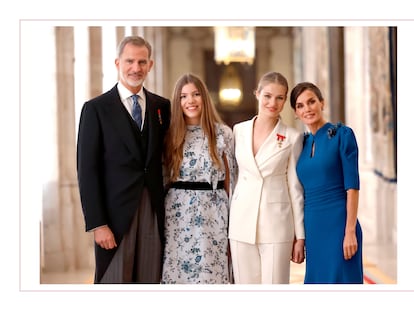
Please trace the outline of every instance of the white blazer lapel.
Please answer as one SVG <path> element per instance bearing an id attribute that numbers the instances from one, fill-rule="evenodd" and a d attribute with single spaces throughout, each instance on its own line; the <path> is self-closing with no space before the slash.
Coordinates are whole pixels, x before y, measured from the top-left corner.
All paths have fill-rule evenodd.
<path id="1" fill-rule="evenodd" d="M 251 174 L 256 175 L 261 177 L 261 174 L 256 162 L 256 160 L 253 151 L 253 122 L 254 118 L 245 122 L 236 125 L 234 135 L 235 133 L 236 147 L 236 155 L 238 159 L 238 162 L 244 162 L 243 166 L 249 170 Z"/>
<path id="2" fill-rule="evenodd" d="M 278 123 L 275 127 L 269 136 L 267 137 L 256 156 L 256 161 L 259 168 L 261 164 L 267 162 L 271 158 L 275 156 L 286 148 L 290 145 L 289 141 L 286 136 L 286 131 L 287 129 L 280 119 Z"/>

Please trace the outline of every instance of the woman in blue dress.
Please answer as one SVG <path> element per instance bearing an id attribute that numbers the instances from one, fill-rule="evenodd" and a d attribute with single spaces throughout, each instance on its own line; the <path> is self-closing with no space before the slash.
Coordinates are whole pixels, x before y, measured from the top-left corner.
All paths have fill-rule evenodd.
<path id="1" fill-rule="evenodd" d="M 354 133 L 351 128 L 340 123 L 334 124 L 327 122 L 323 116 L 324 100 L 319 88 L 310 82 L 304 82 L 296 85 L 291 92 L 290 99 L 291 106 L 299 118 L 310 132 L 305 134 L 303 150 L 297 164 L 297 173 L 304 189 L 304 214 L 306 262 L 305 284 L 363 284 L 362 246 L 362 230 L 357 217 L 360 182 L 358 164 L 358 147 Z"/>

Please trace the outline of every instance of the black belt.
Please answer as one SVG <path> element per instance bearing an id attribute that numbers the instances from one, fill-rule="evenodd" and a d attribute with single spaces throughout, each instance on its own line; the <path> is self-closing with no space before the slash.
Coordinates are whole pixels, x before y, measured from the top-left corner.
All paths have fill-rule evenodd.
<path id="1" fill-rule="evenodd" d="M 193 190 L 214 190 L 212 185 L 210 183 L 206 182 L 190 182 L 179 181 L 171 183 L 170 188 L 180 189 Z M 223 180 L 219 181 L 218 181 L 216 190 L 217 189 L 224 189 L 224 181 Z"/>

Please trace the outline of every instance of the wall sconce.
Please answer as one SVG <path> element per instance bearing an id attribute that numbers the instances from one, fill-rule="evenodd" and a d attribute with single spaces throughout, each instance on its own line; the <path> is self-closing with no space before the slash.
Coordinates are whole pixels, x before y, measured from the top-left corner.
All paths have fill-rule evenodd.
<path id="1" fill-rule="evenodd" d="M 242 82 L 234 65 L 231 64 L 226 66 L 222 75 L 219 82 L 219 95 L 220 103 L 226 106 L 237 106 L 240 104 L 242 97 Z"/>
<path id="2" fill-rule="evenodd" d="M 223 63 L 226 65 L 232 62 L 244 62 L 250 65 L 253 64 L 255 53 L 255 27 L 214 27 L 215 43 L 215 60 L 218 64 Z"/>

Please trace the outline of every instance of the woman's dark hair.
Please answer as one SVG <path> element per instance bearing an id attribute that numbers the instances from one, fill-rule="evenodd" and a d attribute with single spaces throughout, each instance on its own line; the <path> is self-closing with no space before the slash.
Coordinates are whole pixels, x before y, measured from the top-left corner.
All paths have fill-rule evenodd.
<path id="1" fill-rule="evenodd" d="M 316 85 L 310 82 L 301 82 L 296 85 L 292 90 L 290 96 L 290 104 L 293 110 L 296 110 L 296 103 L 297 99 L 304 91 L 309 90 L 311 91 L 318 97 L 319 101 L 323 101 L 324 99 L 320 90 Z"/>

